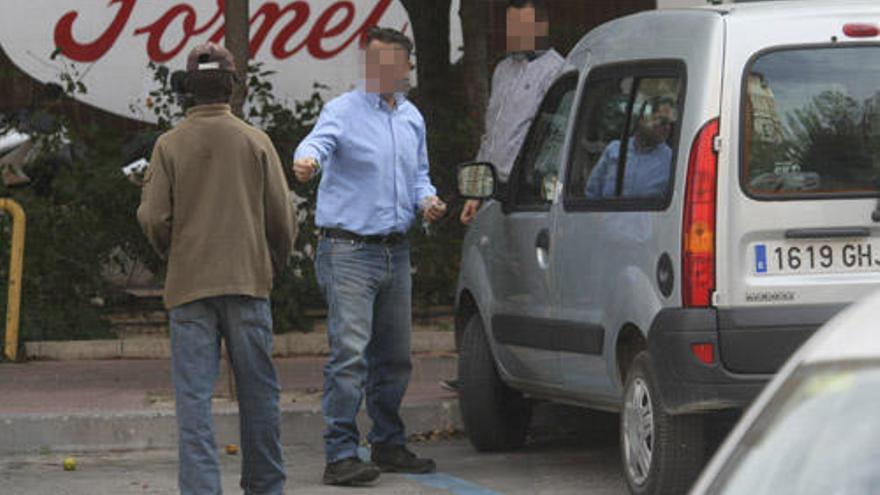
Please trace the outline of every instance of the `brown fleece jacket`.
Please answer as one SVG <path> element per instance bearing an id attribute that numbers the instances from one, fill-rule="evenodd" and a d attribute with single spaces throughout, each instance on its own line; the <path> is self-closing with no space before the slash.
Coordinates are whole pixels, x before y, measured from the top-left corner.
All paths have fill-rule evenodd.
<path id="1" fill-rule="evenodd" d="M 272 288 L 273 274 L 279 273 L 289 258 L 297 232 L 296 209 L 291 202 L 281 163 L 272 143 L 265 133 L 243 122 L 231 113 L 229 104 L 199 105 L 189 110 L 184 121 L 160 137 L 155 146 L 147 173 L 137 214 L 139 222 L 154 248 L 168 263 L 164 299 L 166 307 L 170 308 L 203 298 L 224 295 L 243 295 L 267 299 Z"/>

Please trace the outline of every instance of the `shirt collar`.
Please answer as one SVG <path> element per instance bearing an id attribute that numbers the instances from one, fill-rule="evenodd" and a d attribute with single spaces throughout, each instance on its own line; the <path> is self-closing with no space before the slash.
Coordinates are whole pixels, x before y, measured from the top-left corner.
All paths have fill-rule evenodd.
<path id="1" fill-rule="evenodd" d="M 516 61 L 520 61 L 531 62 L 540 58 L 548 51 L 546 50 L 528 50 L 526 51 L 522 51 L 512 52 L 510 55 L 511 58 Z"/>
<path id="2" fill-rule="evenodd" d="M 628 146 L 630 150 L 640 154 L 651 154 L 655 152 L 660 150 L 666 143 L 661 142 L 652 147 L 638 147 L 636 143 L 636 136 L 631 136 L 629 140 L 629 144 Z"/>
<path id="3" fill-rule="evenodd" d="M 387 104 L 378 93 L 375 93 L 366 91 L 364 82 L 360 82 L 357 86 L 357 89 L 369 103 L 372 108 L 382 109 L 383 102 L 387 107 Z M 396 104 L 396 108 L 399 109 L 403 103 L 407 102 L 405 94 L 398 92 L 394 94 Z"/>
<path id="4" fill-rule="evenodd" d="M 204 105 L 200 105 L 189 108 L 186 112 L 187 117 L 209 116 L 213 116 L 231 113 L 231 106 L 228 104 L 208 104 Z"/>

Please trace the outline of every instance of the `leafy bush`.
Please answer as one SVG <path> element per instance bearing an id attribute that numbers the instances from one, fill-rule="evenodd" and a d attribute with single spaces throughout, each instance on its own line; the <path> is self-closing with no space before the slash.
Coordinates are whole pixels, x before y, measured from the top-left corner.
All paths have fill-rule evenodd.
<path id="1" fill-rule="evenodd" d="M 42 154 L 24 169 L 34 182 L 29 188 L 1 192 L 5 196 L 10 196 L 22 205 L 27 217 L 27 226 L 22 303 L 21 340 L 104 338 L 111 336 L 109 324 L 101 317 L 100 306 L 120 297 L 101 277 L 101 268 L 117 261 L 114 257 L 119 248 L 133 256 L 144 256 L 146 250 L 130 206 L 138 203 L 139 192 L 120 174 L 118 151 L 124 138 L 116 131 L 90 126 L 79 128 L 69 122 L 54 132 L 32 130 Z M 0 276 L 8 278 L 9 243 L 4 241 L 0 247 L 0 256 L 3 260 Z M 9 220 L 4 217 L 4 239 L 8 241 L 11 228 Z M 6 283 L 0 285 L 0 296 L 6 301 Z M 83 145 L 63 144 L 66 140 Z M 58 134 L 66 135 L 63 141 Z"/>

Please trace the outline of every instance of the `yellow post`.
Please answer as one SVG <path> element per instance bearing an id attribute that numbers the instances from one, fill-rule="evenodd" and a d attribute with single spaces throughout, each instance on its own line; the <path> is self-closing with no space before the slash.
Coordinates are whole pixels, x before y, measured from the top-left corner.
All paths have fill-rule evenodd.
<path id="1" fill-rule="evenodd" d="M 20 315 L 20 310 L 24 249 L 26 219 L 24 211 L 18 203 L 8 198 L 0 198 L 0 208 L 11 214 L 13 225 L 12 246 L 11 251 L 9 273 L 8 300 L 6 320 L 5 355 L 9 360 L 15 361 L 17 357 Z"/>

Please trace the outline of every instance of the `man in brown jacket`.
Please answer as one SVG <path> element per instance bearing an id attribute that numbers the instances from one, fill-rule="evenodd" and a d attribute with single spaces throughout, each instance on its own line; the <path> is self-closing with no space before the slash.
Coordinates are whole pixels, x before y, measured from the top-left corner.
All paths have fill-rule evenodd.
<path id="1" fill-rule="evenodd" d="M 286 477 L 282 460 L 279 429 L 279 385 L 271 357 L 272 325 L 269 297 L 274 275 L 280 272 L 288 260 L 296 234 L 295 209 L 291 202 L 281 163 L 270 139 L 263 132 L 246 124 L 232 114 L 228 102 L 235 81 L 233 56 L 215 43 L 195 47 L 187 61 L 187 87 L 195 103 L 182 123 L 158 139 L 144 183 L 138 218 L 152 245 L 168 262 L 164 299 L 170 319 L 173 381 L 175 386 L 179 439 L 179 486 L 182 494 L 221 494 L 219 470 L 211 413 L 211 398 L 219 367 L 221 337 L 225 339 L 234 373 L 239 403 L 241 444 L 243 448 L 241 487 L 248 494 L 282 494 Z"/>

